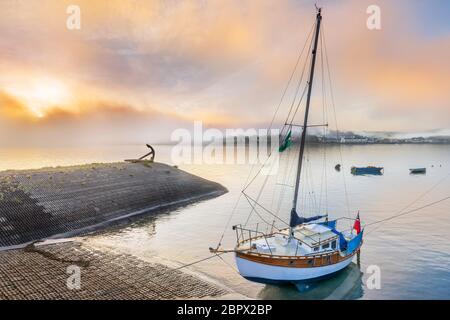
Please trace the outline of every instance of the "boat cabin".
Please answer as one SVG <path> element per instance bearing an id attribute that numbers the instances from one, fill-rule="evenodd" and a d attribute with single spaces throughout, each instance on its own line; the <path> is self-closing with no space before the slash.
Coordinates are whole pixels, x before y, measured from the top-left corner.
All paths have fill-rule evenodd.
<path id="1" fill-rule="evenodd" d="M 338 246 L 338 235 L 332 231 L 332 229 L 321 224 L 314 224 L 307 224 L 298 226 L 293 229 L 294 237 L 299 241 L 299 245 L 303 246 L 305 252 L 313 253 L 317 253 L 328 252 L 337 250 Z"/>
<path id="2" fill-rule="evenodd" d="M 289 228 L 284 229 L 266 236 L 255 236 L 240 240 L 237 249 L 245 250 L 247 248 L 252 252 L 263 254 L 279 255 L 284 256 L 303 256 L 327 253 L 333 252 L 339 250 L 339 236 L 331 228 L 321 224 L 311 223 L 313 224 L 303 224 L 293 228 L 293 237 L 289 237 Z"/>

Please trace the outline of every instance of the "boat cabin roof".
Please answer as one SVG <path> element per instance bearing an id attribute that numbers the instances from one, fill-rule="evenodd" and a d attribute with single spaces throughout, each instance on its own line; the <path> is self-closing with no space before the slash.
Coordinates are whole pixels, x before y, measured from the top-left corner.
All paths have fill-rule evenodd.
<path id="1" fill-rule="evenodd" d="M 270 254 L 284 256 L 305 256 L 313 254 L 319 254 L 332 251 L 337 250 L 339 243 L 337 234 L 333 232 L 331 228 L 317 223 L 299 225 L 292 229 L 294 233 L 294 239 L 297 241 L 290 241 L 289 232 L 289 228 L 282 229 L 277 233 L 244 239 L 237 244 L 237 250 L 247 250 L 252 252 Z M 333 246 L 333 241 L 335 242 Z"/>
<path id="2" fill-rule="evenodd" d="M 298 226 L 293 229 L 294 233 L 294 237 L 306 244 L 310 247 L 314 247 L 333 240 L 338 238 L 337 234 L 333 232 L 330 228 L 320 224 L 303 224 Z"/>

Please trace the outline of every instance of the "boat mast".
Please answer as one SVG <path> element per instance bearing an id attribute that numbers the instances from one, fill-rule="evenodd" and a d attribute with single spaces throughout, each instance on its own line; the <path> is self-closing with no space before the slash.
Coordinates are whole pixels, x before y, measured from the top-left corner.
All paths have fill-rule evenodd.
<path id="1" fill-rule="evenodd" d="M 316 28 L 315 32 L 314 45 L 312 51 L 312 59 L 310 72 L 308 84 L 308 88 L 306 106 L 303 126 L 302 131 L 300 148 L 298 162 L 296 180 L 294 196 L 293 204 L 293 208 L 292 210 L 296 212 L 300 181 L 304 152 L 305 145 L 308 120 L 311 96 L 315 66 L 318 42 L 321 20 L 322 19 L 321 12 L 321 8 L 318 8 L 316 20 Z"/>

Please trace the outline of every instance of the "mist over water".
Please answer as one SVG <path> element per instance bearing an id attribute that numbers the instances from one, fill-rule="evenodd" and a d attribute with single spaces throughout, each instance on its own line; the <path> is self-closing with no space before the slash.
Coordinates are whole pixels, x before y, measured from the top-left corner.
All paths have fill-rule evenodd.
<path id="1" fill-rule="evenodd" d="M 353 264 L 335 277 L 320 282 L 304 285 L 275 286 L 258 284 L 247 281 L 236 273 L 233 255 L 224 255 L 222 260 L 215 258 L 189 267 L 189 271 L 206 276 L 252 298 L 269 299 L 450 299 L 450 236 L 448 232 L 450 225 L 450 202 L 443 202 L 438 204 L 384 223 L 367 227 L 358 266 L 356 256 Z M 339 152 L 339 146 L 327 146 L 326 178 L 328 190 L 326 202 L 323 191 L 323 149 L 312 146 L 308 148 L 308 174 L 304 176 L 310 183 L 304 191 L 302 214 L 309 215 L 316 210 L 327 210 L 331 218 L 354 215 L 359 209 L 363 225 L 395 215 L 410 204 L 409 209 L 417 208 L 450 195 L 450 178 L 444 179 L 450 172 L 450 145 L 369 145 L 351 146 L 345 145 Z M 87 241 L 93 244 L 133 254 L 143 259 L 177 265 L 188 263 L 209 256 L 208 247 L 216 247 L 251 169 L 250 165 L 225 164 L 221 165 L 199 165 L 179 164 L 180 169 L 220 183 L 229 189 L 229 193 L 217 198 L 192 205 L 154 217 L 142 218 L 124 227 L 113 227 L 106 231 L 87 236 Z M 114 162 L 143 155 L 148 150 L 143 146 L 116 146 L 91 148 L 7 149 L 0 150 L 0 170 L 19 169 L 98 162 Z M 241 198 L 222 242 L 224 248 L 232 248 L 236 240 L 232 225 L 246 222 L 249 212 L 249 204 Z M 375 165 L 385 167 L 383 176 L 352 176 L 349 169 L 353 166 Z M 378 265 L 381 270 L 381 290 L 369 289 L 365 283 L 369 275 L 366 268 L 371 265 Z M 171 164 L 171 146 L 156 146 L 156 161 Z M 280 218 L 287 219 L 289 212 L 285 209 L 291 205 L 288 190 L 281 203 Z M 276 207 L 271 198 L 279 192 L 269 189 L 262 194 L 261 201 L 269 206 Z M 426 175 L 409 175 L 409 168 L 427 167 Z M 282 157 L 280 164 L 280 176 L 287 165 Z M 338 163 L 344 164 L 340 173 L 334 167 Z M 252 217 L 250 224 L 258 222 L 257 217 Z M 308 200 L 312 192 L 317 201 Z M 286 183 L 291 183 L 288 169 Z M 345 187 L 347 191 L 348 205 L 346 200 Z"/>

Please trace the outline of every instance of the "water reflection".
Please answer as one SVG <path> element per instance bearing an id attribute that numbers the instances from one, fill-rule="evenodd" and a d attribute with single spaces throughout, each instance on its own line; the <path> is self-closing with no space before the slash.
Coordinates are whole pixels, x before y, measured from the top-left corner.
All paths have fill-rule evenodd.
<path id="1" fill-rule="evenodd" d="M 157 219 L 168 214 L 164 211 L 160 213 L 152 216 L 142 216 L 130 217 L 124 220 L 120 220 L 107 227 L 109 228 L 96 230 L 86 235 L 86 239 L 92 240 L 97 243 L 109 247 L 117 248 L 120 247 L 130 247 L 133 249 L 128 251 L 133 251 L 133 253 L 139 255 L 139 254 L 148 250 L 147 245 L 150 240 L 157 234 Z"/>
<path id="2" fill-rule="evenodd" d="M 360 270 L 360 267 L 355 263 L 351 263 L 349 266 L 329 279 L 326 279 L 309 283 L 303 283 L 295 285 L 282 285 L 278 286 L 272 285 L 267 285 L 258 293 L 258 298 L 263 299 L 298 300 L 316 300 L 329 299 L 333 300 L 348 299 L 357 299 L 362 297 L 364 292 L 362 278 L 363 274 Z"/>

